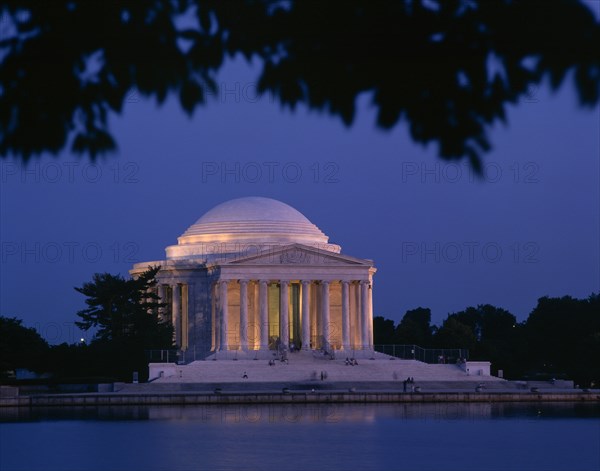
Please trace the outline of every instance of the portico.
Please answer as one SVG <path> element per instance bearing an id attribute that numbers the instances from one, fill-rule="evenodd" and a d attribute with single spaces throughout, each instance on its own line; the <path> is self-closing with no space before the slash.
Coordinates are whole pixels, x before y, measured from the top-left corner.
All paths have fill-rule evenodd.
<path id="1" fill-rule="evenodd" d="M 372 283 L 369 267 L 364 267 L 358 262 L 356 269 L 341 269 L 342 264 L 315 271 L 315 264 L 302 266 L 283 264 L 274 266 L 264 263 L 269 257 L 292 253 L 302 253 L 306 257 L 320 258 L 323 254 L 316 254 L 306 247 L 290 246 L 264 256 L 252 257 L 219 266 L 219 276 L 214 282 L 211 313 L 215 327 L 211 350 L 250 350 L 273 349 L 280 344 L 283 348 L 300 349 L 348 350 L 372 347 L 372 299 L 370 294 Z"/>

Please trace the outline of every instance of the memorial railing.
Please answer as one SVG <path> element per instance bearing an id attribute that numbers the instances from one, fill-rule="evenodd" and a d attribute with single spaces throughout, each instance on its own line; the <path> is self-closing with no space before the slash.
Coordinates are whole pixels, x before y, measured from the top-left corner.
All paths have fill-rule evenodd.
<path id="1" fill-rule="evenodd" d="M 415 345 L 375 345 L 373 350 L 382 353 L 402 359 L 412 359 L 431 364 L 440 363 L 459 363 L 468 360 L 469 356 L 469 349 L 425 348 Z"/>
<path id="2" fill-rule="evenodd" d="M 442 363 L 458 363 L 463 362 L 469 359 L 469 351 L 465 349 L 431 348 L 425 348 L 415 345 L 375 345 L 373 349 L 357 346 L 351 349 L 352 353 L 367 350 L 381 353 L 401 359 L 417 360 L 422 362 L 431 364 Z M 203 351 L 201 352 L 193 348 L 185 350 L 147 350 L 146 354 L 149 363 L 169 363 L 186 364 L 198 360 L 204 359 L 210 352 Z M 231 350 L 226 352 L 212 352 L 215 359 L 236 359 L 236 346 L 230 345 Z M 250 350 L 248 355 L 240 356 L 246 359 L 251 358 L 253 352 L 258 359 L 258 351 Z M 329 353 L 333 357 L 338 356 L 339 352 L 335 349 Z"/>

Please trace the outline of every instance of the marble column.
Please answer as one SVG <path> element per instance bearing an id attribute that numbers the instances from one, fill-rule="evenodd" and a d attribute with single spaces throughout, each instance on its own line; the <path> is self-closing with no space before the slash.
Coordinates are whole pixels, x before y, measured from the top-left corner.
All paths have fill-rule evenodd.
<path id="1" fill-rule="evenodd" d="M 244 351 L 248 350 L 248 280 L 240 280 L 240 334 L 239 332 L 240 340 L 240 349 Z"/>
<path id="2" fill-rule="evenodd" d="M 188 284 L 180 284 L 179 288 L 181 296 L 180 303 L 180 326 L 180 340 L 181 338 L 180 348 L 183 350 L 187 350 L 189 342 L 188 343 L 189 321 L 188 315 L 189 311 L 189 307 Z"/>
<path id="3" fill-rule="evenodd" d="M 285 280 L 281 280 L 280 283 L 280 338 L 281 344 L 283 348 L 287 349 L 289 344 L 289 281 Z"/>
<path id="4" fill-rule="evenodd" d="M 370 335 L 369 320 L 369 295 L 368 293 L 369 289 L 369 285 L 368 281 L 361 281 L 361 332 L 361 341 L 363 349 L 367 349 L 370 343 L 369 339 Z"/>
<path id="5" fill-rule="evenodd" d="M 369 317 L 368 315 L 369 321 L 369 346 L 372 350 L 373 346 L 373 282 L 369 283 L 368 296 L 368 311 Z"/>
<path id="6" fill-rule="evenodd" d="M 322 324 L 323 344 L 322 348 L 326 351 L 329 351 L 330 347 L 330 312 L 329 285 L 329 281 L 321 281 L 322 289 Z"/>
<path id="7" fill-rule="evenodd" d="M 219 316 L 218 283 L 211 283 L 211 318 L 212 330 L 211 345 L 212 351 L 218 351 L 220 343 L 220 323 Z"/>
<path id="8" fill-rule="evenodd" d="M 360 294 L 360 281 L 354 280 L 352 283 L 352 287 L 351 291 L 353 296 L 352 306 L 354 310 L 352 313 L 352 322 L 353 326 L 351 344 L 352 349 L 360 348 L 362 341 L 362 324 Z"/>
<path id="9" fill-rule="evenodd" d="M 342 283 L 342 346 L 345 351 L 350 350 L 350 320 L 349 297 L 349 281 L 342 280 L 341 285 Z"/>
<path id="10" fill-rule="evenodd" d="M 309 350 L 310 348 L 310 281 L 302 281 L 302 346 L 302 350 Z"/>
<path id="11" fill-rule="evenodd" d="M 174 329 L 174 333 L 175 343 L 179 349 L 182 347 L 181 342 L 181 294 L 180 287 L 177 283 L 172 286 L 172 321 Z"/>
<path id="12" fill-rule="evenodd" d="M 228 297 L 227 295 L 228 281 L 223 280 L 219 282 L 220 294 L 220 326 L 221 324 L 220 349 L 223 351 L 228 350 Z"/>
<path id="13" fill-rule="evenodd" d="M 164 303 L 165 297 L 166 299 L 165 292 L 165 285 L 161 284 L 159 284 L 157 288 L 157 294 L 159 298 L 157 301 L 159 303 Z M 165 314 L 165 307 L 160 307 L 158 310 L 159 315 L 162 316 Z"/>
<path id="14" fill-rule="evenodd" d="M 259 285 L 259 293 L 260 315 L 260 350 L 268 350 L 268 299 L 267 295 L 268 285 L 267 281 L 263 280 L 260 280 Z"/>

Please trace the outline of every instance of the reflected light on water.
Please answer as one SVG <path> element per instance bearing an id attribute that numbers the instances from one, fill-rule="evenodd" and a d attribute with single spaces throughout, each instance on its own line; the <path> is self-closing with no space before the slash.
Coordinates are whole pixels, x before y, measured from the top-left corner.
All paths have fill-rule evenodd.
<path id="1" fill-rule="evenodd" d="M 88 471 L 121 469 L 134 470 L 261 469 L 293 470 L 306 469 L 341 469 L 380 470 L 401 469 L 522 470 L 598 470 L 600 466 L 600 404 L 451 403 L 403 404 L 285 404 L 189 406 L 87 407 L 65 408 L 0 409 L 0 470 L 69 470 Z"/>

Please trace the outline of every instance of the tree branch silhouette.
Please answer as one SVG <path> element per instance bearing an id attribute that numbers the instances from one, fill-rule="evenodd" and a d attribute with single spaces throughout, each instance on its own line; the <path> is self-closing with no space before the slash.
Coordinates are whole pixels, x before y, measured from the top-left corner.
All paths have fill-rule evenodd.
<path id="1" fill-rule="evenodd" d="M 568 80 L 576 89 L 580 105 L 590 108 L 598 103 L 600 92 L 600 24 L 586 5 L 577 0 L 433 0 L 316 2 L 304 0 L 161 0 L 92 2 L 84 0 L 26 1 L 7 0 L 0 9 L 0 154 L 25 160 L 45 152 L 56 154 L 66 149 L 93 157 L 114 150 L 117 145 L 109 130 L 109 115 L 120 114 L 131 90 L 162 104 L 168 96 L 178 96 L 182 109 L 190 115 L 206 102 L 206 94 L 217 91 L 216 74 L 226 60 L 240 54 L 248 61 L 256 61 L 262 66 L 257 80 L 259 93 L 271 93 L 283 106 L 293 108 L 300 104 L 332 114 L 350 126 L 355 118 L 357 96 L 367 93 L 377 114 L 377 125 L 385 130 L 405 122 L 414 141 L 424 145 L 435 143 L 441 159 L 468 159 L 477 170 L 483 155 L 492 148 L 488 133 L 493 124 L 506 120 L 506 107 L 528 98 L 533 88 L 547 83 L 554 91 Z"/>

